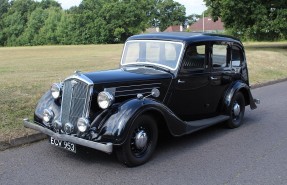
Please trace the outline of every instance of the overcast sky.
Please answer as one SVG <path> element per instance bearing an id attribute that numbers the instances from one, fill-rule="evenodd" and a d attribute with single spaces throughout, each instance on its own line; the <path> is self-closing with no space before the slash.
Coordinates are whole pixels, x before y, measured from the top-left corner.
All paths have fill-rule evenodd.
<path id="1" fill-rule="evenodd" d="M 202 13 L 206 8 L 203 2 L 203 0 L 174 0 L 180 3 L 186 7 L 186 14 L 189 15 L 194 13 L 197 14 L 202 14 Z M 65 9 L 67 9 L 71 7 L 72 6 L 79 5 L 82 0 L 57 0 L 62 6 Z"/>

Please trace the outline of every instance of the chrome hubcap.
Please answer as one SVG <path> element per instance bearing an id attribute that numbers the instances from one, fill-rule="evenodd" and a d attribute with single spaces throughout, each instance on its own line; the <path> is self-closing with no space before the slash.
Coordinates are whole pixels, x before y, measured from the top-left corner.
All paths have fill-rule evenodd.
<path id="1" fill-rule="evenodd" d="M 240 114 L 240 105 L 236 102 L 233 107 L 233 110 L 234 116 L 239 116 Z"/>
<path id="2" fill-rule="evenodd" d="M 135 141 L 135 145 L 137 149 L 141 149 L 145 147 L 147 145 L 148 137 L 145 131 L 144 130 L 140 130 L 137 134 L 136 132 Z"/>

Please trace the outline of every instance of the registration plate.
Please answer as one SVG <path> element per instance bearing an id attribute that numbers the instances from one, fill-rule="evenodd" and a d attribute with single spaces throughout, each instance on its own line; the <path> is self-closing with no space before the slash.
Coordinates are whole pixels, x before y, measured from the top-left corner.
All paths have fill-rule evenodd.
<path id="1" fill-rule="evenodd" d="M 73 143 L 67 141 L 63 141 L 56 139 L 52 137 L 51 136 L 49 140 L 50 144 L 51 144 L 58 147 L 63 148 L 69 151 L 76 153 L 76 145 Z"/>

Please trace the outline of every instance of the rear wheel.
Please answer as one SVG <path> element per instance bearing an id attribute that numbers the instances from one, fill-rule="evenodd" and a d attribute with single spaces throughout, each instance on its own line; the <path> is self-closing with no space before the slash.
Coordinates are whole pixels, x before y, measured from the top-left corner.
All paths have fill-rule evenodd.
<path id="1" fill-rule="evenodd" d="M 228 128 L 236 128 L 242 125 L 244 115 L 245 111 L 245 100 L 243 95 L 241 92 L 237 92 L 233 97 L 230 105 L 231 105 L 229 109 L 229 115 L 230 117 L 226 124 Z"/>
<path id="2" fill-rule="evenodd" d="M 151 157 L 155 149 L 157 143 L 158 137 L 158 130 L 157 125 L 155 121 L 151 116 L 147 115 L 142 115 L 137 118 L 132 126 L 130 131 L 124 144 L 117 149 L 116 152 L 118 159 L 124 164 L 130 167 L 137 166 L 143 164 L 148 161 Z"/>

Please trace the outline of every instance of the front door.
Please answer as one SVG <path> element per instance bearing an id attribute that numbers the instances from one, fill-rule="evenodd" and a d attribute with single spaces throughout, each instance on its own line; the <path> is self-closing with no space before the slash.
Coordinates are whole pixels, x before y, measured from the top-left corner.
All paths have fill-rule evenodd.
<path id="1" fill-rule="evenodd" d="M 209 111 L 210 106 L 208 102 L 208 98 L 210 91 L 210 68 L 208 64 L 209 58 L 208 43 L 199 43 L 197 44 L 192 44 L 188 45 L 185 52 L 180 70 L 178 76 L 174 80 L 172 85 L 173 89 L 172 94 L 170 100 L 168 104 L 169 108 L 181 119 L 185 121 L 188 121 L 196 119 L 200 119 L 204 117 Z"/>

